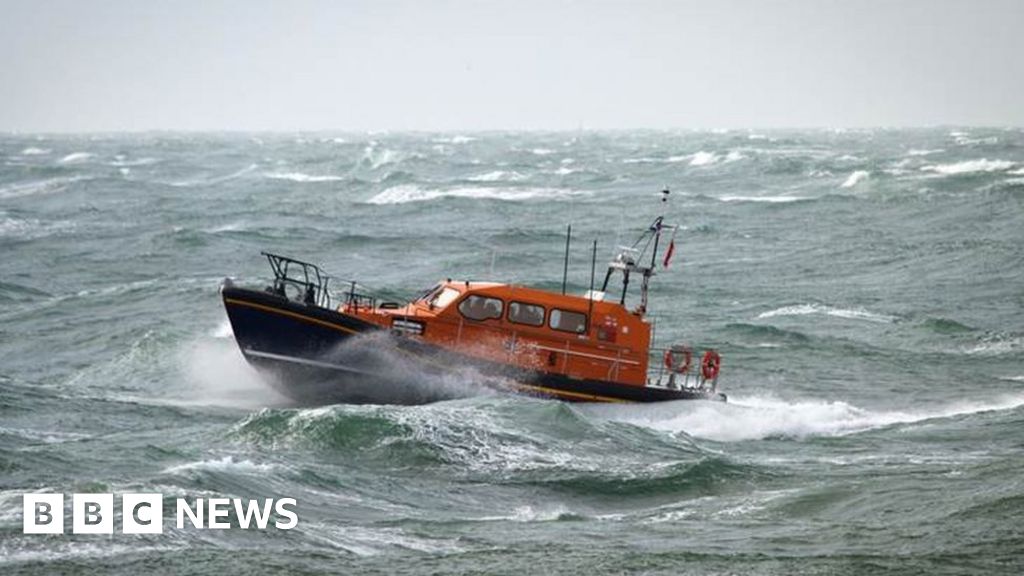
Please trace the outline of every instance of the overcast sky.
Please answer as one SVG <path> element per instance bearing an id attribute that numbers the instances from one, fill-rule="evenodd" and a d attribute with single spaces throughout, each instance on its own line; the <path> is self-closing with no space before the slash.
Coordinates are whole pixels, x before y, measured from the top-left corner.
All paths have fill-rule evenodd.
<path id="1" fill-rule="evenodd" d="M 826 127 L 957 125 L 1024 125 L 1024 0 L 827 0 L 529 1 L 268 1 L 0 0 L 0 131 L 233 130 L 472 130 L 495 129 Z"/>

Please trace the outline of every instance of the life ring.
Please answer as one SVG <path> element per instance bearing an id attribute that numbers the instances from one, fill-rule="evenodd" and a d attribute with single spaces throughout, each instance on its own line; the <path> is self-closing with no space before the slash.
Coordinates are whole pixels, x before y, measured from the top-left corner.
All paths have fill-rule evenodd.
<path id="1" fill-rule="evenodd" d="M 670 371 L 678 373 L 685 373 L 689 370 L 692 360 L 692 351 L 688 348 L 684 348 L 680 349 L 669 349 L 665 351 L 664 358 L 665 367 Z M 677 366 L 675 363 L 675 358 L 674 353 L 681 353 L 683 356 L 683 361 Z"/>
<path id="2" fill-rule="evenodd" d="M 715 350 L 709 349 L 704 352 L 701 362 L 701 374 L 705 380 L 715 380 L 719 373 L 721 365 L 721 357 Z"/>

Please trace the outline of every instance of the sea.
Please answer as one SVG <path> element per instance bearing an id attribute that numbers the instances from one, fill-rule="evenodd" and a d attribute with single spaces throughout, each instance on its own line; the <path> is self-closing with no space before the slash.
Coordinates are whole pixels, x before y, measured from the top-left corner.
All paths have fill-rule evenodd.
<path id="1" fill-rule="evenodd" d="M 0 574 L 828 574 L 1024 574 L 1024 129 L 938 126 L 918 129 L 388 133 L 148 133 L 0 136 Z M 471 387 L 465 398 L 418 406 L 364 405 L 295 406 L 275 393 L 241 357 L 218 295 L 223 278 L 262 288 L 272 275 L 261 250 L 316 262 L 335 278 L 339 292 L 353 279 L 392 300 L 409 299 L 444 278 L 492 280 L 560 290 L 567 225 L 573 225 L 566 289 L 581 294 L 589 288 L 592 242 L 597 241 L 598 270 L 660 215 L 678 226 L 673 260 L 653 277 L 649 309 L 659 347 L 679 343 L 722 353 L 720 385 L 729 402 L 684 401 L 647 405 L 571 404 Z M 78 534 L 46 535 L 22 534 L 23 494 L 63 493 L 68 512 L 72 493 L 162 493 L 167 511 L 163 534 L 93 535 Z M 295 529 L 203 530 L 174 524 L 175 500 L 295 498 Z M 412 369 L 409 386 L 435 385 Z"/>

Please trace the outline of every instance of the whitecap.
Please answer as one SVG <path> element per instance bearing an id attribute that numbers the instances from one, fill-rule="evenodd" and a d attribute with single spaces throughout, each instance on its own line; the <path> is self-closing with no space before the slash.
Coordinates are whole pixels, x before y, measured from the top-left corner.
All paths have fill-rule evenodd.
<path id="1" fill-rule="evenodd" d="M 789 196 L 766 196 L 762 197 L 752 196 L 727 195 L 717 198 L 723 202 L 743 202 L 766 203 L 785 203 L 811 199 L 807 197 Z"/>
<path id="2" fill-rule="evenodd" d="M 415 185 L 399 185 L 385 190 L 370 198 L 366 203 L 379 205 L 398 204 L 433 200 L 443 198 L 491 199 L 509 201 L 520 201 L 541 198 L 549 199 L 584 194 L 579 191 L 547 188 L 506 188 L 484 187 L 460 187 L 444 189 L 440 188 L 425 188 Z"/>
<path id="3" fill-rule="evenodd" d="M 984 158 L 976 160 L 969 160 L 946 164 L 927 165 L 922 167 L 920 171 L 926 171 L 933 172 L 944 175 L 954 175 L 984 172 L 994 172 L 1007 170 L 1014 166 L 1014 162 L 1005 160 L 989 160 Z"/>
<path id="4" fill-rule="evenodd" d="M 117 167 L 133 167 L 149 165 L 157 163 L 159 161 L 157 158 L 149 157 L 145 157 L 133 160 L 128 159 L 122 155 L 115 158 L 116 159 L 108 164 Z"/>
<path id="5" fill-rule="evenodd" d="M 539 508 L 527 505 L 518 507 L 509 514 L 492 516 L 486 516 L 478 519 L 482 521 L 498 521 L 505 520 L 517 522 L 545 522 L 556 521 L 573 515 L 570 509 L 561 503 L 556 505 Z"/>
<path id="6" fill-rule="evenodd" d="M 868 178 L 871 172 L 864 170 L 857 170 L 850 174 L 850 175 L 844 182 L 841 186 L 843 188 L 852 188 L 860 182 Z"/>
<path id="7" fill-rule="evenodd" d="M 79 175 L 74 177 L 62 177 L 26 182 L 12 184 L 4 187 L 0 187 L 0 198 L 10 198 L 58 192 L 64 190 L 68 185 L 88 178 Z"/>
<path id="8" fill-rule="evenodd" d="M 49 154 L 52 150 L 35 147 L 28 147 L 23 149 L 20 154 L 24 156 L 41 155 L 45 155 Z"/>
<path id="9" fill-rule="evenodd" d="M 533 148 L 530 152 L 536 155 L 550 155 L 556 153 L 556 151 L 551 149 L 545 148 Z"/>
<path id="10" fill-rule="evenodd" d="M 965 349 L 964 352 L 969 355 L 988 356 L 995 356 L 1013 353 L 1024 348 L 1024 337 L 1012 337 L 1004 335 L 989 336 L 983 341 L 976 344 Z"/>
<path id="11" fill-rule="evenodd" d="M 513 171 L 507 171 L 497 170 L 478 175 L 469 177 L 468 180 L 478 182 L 516 181 L 524 180 L 525 176 L 519 172 Z"/>
<path id="12" fill-rule="evenodd" d="M 259 463 L 255 463 L 249 460 L 236 460 L 231 456 L 226 456 L 219 459 L 202 460 L 170 467 L 164 470 L 165 473 L 179 473 L 191 471 L 201 471 L 234 472 L 245 474 L 261 474 L 271 471 L 277 467 L 273 464 Z"/>
<path id="13" fill-rule="evenodd" d="M 268 173 L 264 175 L 267 179 L 284 180 L 301 183 L 317 183 L 343 181 L 345 177 L 333 175 L 311 175 L 298 172 L 290 172 L 286 173 Z"/>
<path id="14" fill-rule="evenodd" d="M 456 135 L 449 137 L 441 137 L 433 139 L 432 142 L 444 144 L 463 144 L 475 141 L 478 139 L 470 136 L 462 135 Z"/>
<path id="15" fill-rule="evenodd" d="M 63 163 L 77 163 L 82 162 L 91 158 L 95 155 L 87 152 L 77 152 L 66 155 L 58 162 Z"/>
<path id="16" fill-rule="evenodd" d="M 907 153 L 908 156 L 923 156 L 940 153 L 944 152 L 944 149 L 910 149 Z"/>
<path id="17" fill-rule="evenodd" d="M 376 144 L 371 144 L 364 149 L 364 153 L 361 161 L 369 163 L 372 169 L 377 169 L 385 165 L 395 163 L 401 158 L 397 151 L 390 149 L 378 149 Z"/>
<path id="18" fill-rule="evenodd" d="M 792 402 L 764 396 L 743 397 L 732 394 L 728 403 L 706 402 L 675 403 L 653 407 L 596 407 L 601 414 L 611 419 L 670 433 L 685 433 L 691 436 L 718 441 L 731 442 L 783 437 L 841 436 L 894 425 L 915 423 L 933 419 L 946 418 L 992 411 L 1014 409 L 1024 405 L 1024 395 L 1008 396 L 981 402 L 958 402 L 927 410 L 902 411 L 898 410 L 871 410 L 858 407 L 843 401 L 830 401 L 814 399 Z"/>
<path id="19" fill-rule="evenodd" d="M 718 161 L 718 156 L 714 153 L 703 151 L 698 151 L 690 157 L 690 166 L 703 166 L 712 164 Z"/>
<path id="20" fill-rule="evenodd" d="M 854 309 L 846 309 L 817 304 L 801 304 L 778 308 L 758 315 L 758 319 L 786 316 L 796 316 L 820 314 L 847 319 L 863 320 L 887 323 L 895 322 L 897 318 L 894 316 L 870 312 L 860 308 Z"/>

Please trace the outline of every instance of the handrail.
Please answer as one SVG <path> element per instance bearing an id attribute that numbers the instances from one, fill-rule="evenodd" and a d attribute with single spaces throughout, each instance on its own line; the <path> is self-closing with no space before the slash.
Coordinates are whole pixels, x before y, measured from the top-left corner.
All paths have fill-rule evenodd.
<path id="1" fill-rule="evenodd" d="M 275 276 L 274 283 L 269 290 L 287 299 L 287 286 L 296 286 L 300 291 L 300 299 L 308 305 L 314 305 L 330 308 L 330 298 L 328 290 L 329 276 L 323 273 L 319 267 L 310 263 L 280 255 L 262 251 L 261 254 L 267 257 L 268 261 Z M 301 271 L 295 271 L 296 267 Z"/>

